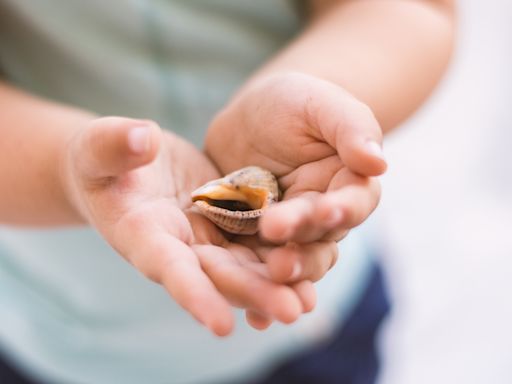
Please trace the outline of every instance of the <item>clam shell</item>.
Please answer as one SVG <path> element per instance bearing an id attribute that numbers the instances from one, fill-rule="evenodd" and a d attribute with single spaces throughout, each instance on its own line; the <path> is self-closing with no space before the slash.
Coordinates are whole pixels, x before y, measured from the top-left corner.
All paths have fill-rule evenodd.
<path id="1" fill-rule="evenodd" d="M 194 204 L 201 213 L 222 229 L 231 233 L 249 235 L 257 233 L 258 229 L 258 220 L 268 206 L 279 200 L 279 190 L 277 181 L 274 175 L 269 171 L 259 167 L 250 166 L 231 173 L 220 179 L 211 181 L 194 191 L 191 196 Z M 224 205 L 234 202 L 232 209 L 228 209 L 222 206 L 214 205 L 224 201 Z M 246 207 L 244 210 L 238 210 L 237 205 Z"/>

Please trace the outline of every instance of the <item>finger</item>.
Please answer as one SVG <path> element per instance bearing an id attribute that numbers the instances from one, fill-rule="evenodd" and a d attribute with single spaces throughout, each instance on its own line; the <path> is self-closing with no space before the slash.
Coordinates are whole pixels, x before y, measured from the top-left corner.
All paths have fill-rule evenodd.
<path id="1" fill-rule="evenodd" d="M 382 151 L 382 131 L 379 124 L 370 108 L 339 87 L 332 84 L 325 84 L 324 87 L 317 87 L 314 97 L 307 98 L 306 115 L 309 125 L 321 135 L 329 144 L 335 148 L 343 162 L 353 171 L 368 176 L 373 176 L 381 174 L 385 171 L 387 166 Z"/>
<path id="2" fill-rule="evenodd" d="M 161 282 L 174 299 L 200 322 L 217 335 L 222 336 L 229 334 L 234 326 L 234 319 L 229 305 L 206 275 L 200 268 L 196 256 L 187 245 L 176 239 L 170 237 L 159 246 L 158 253 L 160 257 Z"/>
<path id="3" fill-rule="evenodd" d="M 325 199 L 323 194 L 315 192 L 309 192 L 296 198 L 276 204 L 270 207 L 262 218 L 260 224 L 261 233 L 262 237 L 275 243 L 284 243 L 288 241 L 292 241 L 302 243 L 308 243 L 323 239 L 326 234 L 331 232 L 339 227 L 344 220 L 343 211 L 336 206 L 332 206 L 332 198 Z"/>
<path id="4" fill-rule="evenodd" d="M 274 243 L 283 243 L 292 239 L 296 232 L 298 227 L 310 217 L 314 212 L 314 208 L 313 200 L 319 193 L 312 192 L 304 194 L 300 197 L 280 202 L 269 207 L 261 218 L 259 223 L 260 233 L 263 238 Z"/>
<path id="5" fill-rule="evenodd" d="M 322 278 L 332 265 L 338 254 L 338 248 L 335 242 L 330 241 L 328 242 L 318 242 L 300 245 L 298 244 L 288 244 L 287 246 L 276 248 L 268 254 L 266 262 L 268 265 L 270 276 L 275 282 L 288 283 L 306 280 L 317 281 Z"/>
<path id="6" fill-rule="evenodd" d="M 200 245 L 194 247 L 195 252 L 199 255 L 201 266 L 220 292 L 235 305 L 258 312 L 284 323 L 294 322 L 302 312 L 302 306 L 296 294 L 290 287 L 272 282 L 256 272 L 233 261 L 231 252 L 236 254 L 238 245 L 232 245 L 226 249 L 220 247 Z"/>
<path id="7" fill-rule="evenodd" d="M 272 323 L 272 319 L 260 313 L 253 310 L 247 310 L 246 313 L 246 319 L 249 325 L 258 330 L 264 330 L 268 328 Z"/>
<path id="8" fill-rule="evenodd" d="M 306 313 L 311 312 L 315 308 L 316 304 L 316 291 L 314 286 L 312 282 L 308 280 L 304 280 L 299 282 L 292 285 L 293 288 L 297 294 L 301 301 L 303 308 L 303 312 Z"/>
<path id="9" fill-rule="evenodd" d="M 377 178 L 369 177 L 363 177 L 347 170 L 339 171 L 333 179 L 330 186 L 330 191 L 322 195 L 319 203 L 326 207 L 330 207 L 332 211 L 336 211 L 340 212 L 341 220 L 339 224 L 331 229 L 350 229 L 362 223 L 374 210 L 377 206 L 380 199 L 381 190 L 379 182 Z"/>
<path id="10" fill-rule="evenodd" d="M 342 187 L 317 196 L 312 202 L 314 208 L 309 216 L 305 217 L 295 228 L 295 232 L 289 239 L 304 243 L 322 240 L 341 240 L 348 230 L 362 223 L 373 211 L 376 207 L 380 198 L 380 185 L 377 179 L 359 176 L 346 169 L 337 174 L 333 181 L 334 186 L 340 185 Z"/>
<path id="11" fill-rule="evenodd" d="M 262 236 L 268 240 L 278 242 L 293 241 L 303 243 L 313 242 L 319 240 L 339 240 L 345 236 L 347 230 L 356 226 L 363 222 L 376 207 L 380 198 L 380 185 L 377 179 L 364 177 L 352 172 L 346 168 L 342 168 L 333 178 L 329 186 L 330 191 L 322 194 L 310 192 L 294 199 L 280 203 L 270 207 L 262 218 L 260 225 Z"/>
<path id="12" fill-rule="evenodd" d="M 201 269 L 197 256 L 187 244 L 163 231 L 159 226 L 147 218 L 135 215 L 122 219 L 118 225 L 113 241 L 113 246 L 129 261 L 148 278 L 164 286 L 177 303 L 218 336 L 228 335 L 234 327 L 234 318 L 229 304 L 217 290 L 206 274 Z"/>
<path id="13" fill-rule="evenodd" d="M 82 130 L 77 142 L 80 158 L 76 159 L 78 169 L 86 178 L 93 179 L 112 177 L 147 164 L 155 158 L 158 152 L 161 132 L 157 124 L 149 121 L 115 117 L 106 117 L 95 120 Z"/>
<path id="14" fill-rule="evenodd" d="M 337 143 L 336 148 L 342 161 L 347 167 L 353 171 L 366 176 L 377 176 L 383 174 L 387 168 L 387 163 L 384 156 L 382 145 L 382 134 L 379 126 L 369 108 L 365 108 L 359 113 L 361 115 L 355 116 L 338 129 L 336 141 Z"/>
<path id="15" fill-rule="evenodd" d="M 241 236 L 238 241 L 243 244 L 254 252 L 253 257 L 242 260 L 243 265 L 248 267 L 259 273 L 264 277 L 268 278 L 272 278 L 269 268 L 269 256 L 276 247 L 262 243 L 255 237 Z M 289 285 L 294 289 L 302 304 L 303 312 L 308 312 L 312 310 L 316 303 L 316 293 L 313 285 L 308 279 Z M 286 282 L 288 277 L 293 271 L 293 262 L 298 258 L 293 255 L 290 257 L 283 257 L 282 259 L 274 258 L 277 263 L 283 260 L 284 277 L 278 282 Z M 281 268 L 277 265 L 272 267 L 274 270 Z M 335 262 L 336 256 L 331 262 L 331 267 Z M 263 316 L 260 312 L 258 319 Z M 301 265 L 299 270 L 302 270 Z"/>
<path id="16" fill-rule="evenodd" d="M 300 220 L 297 220 L 297 224 L 293 226 L 293 231 L 288 238 L 289 241 L 293 241 L 304 244 L 315 242 L 321 240 L 332 240 L 334 239 L 325 237 L 334 233 L 343 234 L 343 231 L 346 231 L 347 219 L 344 207 L 340 207 L 341 202 L 330 196 L 330 192 L 325 194 L 320 194 L 310 201 L 311 209 L 308 213 L 303 215 Z M 340 239 L 334 238 L 335 241 Z"/>
<path id="17" fill-rule="evenodd" d="M 314 286 L 312 282 L 308 280 L 303 280 L 298 282 L 297 282 L 290 285 L 295 291 L 302 305 L 303 313 L 309 312 L 313 310 L 316 304 L 316 294 Z M 290 258 L 285 257 L 281 259 L 285 262 L 285 269 L 290 270 L 290 266 L 293 266 L 293 262 L 298 259 L 293 256 Z M 260 313 L 255 312 L 257 316 L 256 315 L 256 319 L 269 319 Z M 285 277 L 278 282 L 287 282 L 287 280 L 295 280 L 293 279 L 287 279 L 287 273 L 285 272 Z M 334 257 L 329 268 L 335 263 L 337 257 Z M 268 261 L 268 255 L 271 252 L 266 252 L 267 254 L 266 258 Z M 273 259 L 278 262 L 281 260 Z M 273 266 L 274 269 L 279 266 Z M 291 259 L 291 263 L 287 262 Z M 264 327 L 268 327 L 269 324 Z M 250 311 L 246 312 L 249 314 Z M 302 267 L 300 269 L 302 272 Z M 256 327 L 254 328 L 261 329 Z"/>
<path id="18" fill-rule="evenodd" d="M 322 236 L 322 241 L 333 241 L 338 242 L 342 240 L 350 233 L 350 229 L 340 228 L 336 228 L 332 230 L 325 233 L 323 237 Z"/>

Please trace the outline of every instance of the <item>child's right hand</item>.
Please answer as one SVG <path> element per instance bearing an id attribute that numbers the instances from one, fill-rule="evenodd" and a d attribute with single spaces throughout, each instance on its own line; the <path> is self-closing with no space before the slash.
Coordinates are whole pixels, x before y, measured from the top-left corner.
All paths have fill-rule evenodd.
<path id="1" fill-rule="evenodd" d="M 267 318 L 287 323 L 295 321 L 301 313 L 310 311 L 316 302 L 312 282 L 304 281 L 288 285 L 271 281 L 264 255 L 278 246 L 262 245 L 256 238 L 246 244 L 233 243 L 207 219 L 190 210 L 190 192 L 207 181 L 219 177 L 218 172 L 204 155 L 188 143 L 169 132 L 162 132 L 156 124 L 148 121 L 110 117 L 94 120 L 80 130 L 71 138 L 64 156 L 62 178 L 69 201 L 86 221 L 95 227 L 122 256 L 150 279 L 163 285 L 178 303 L 217 335 L 226 335 L 233 329 L 233 317 L 229 303 L 248 310 L 250 324 L 256 328 L 263 328 L 269 325 Z M 314 250 L 298 247 L 296 253 L 336 253 L 336 249 L 319 248 Z M 256 314 L 262 314 L 260 323 Z"/>

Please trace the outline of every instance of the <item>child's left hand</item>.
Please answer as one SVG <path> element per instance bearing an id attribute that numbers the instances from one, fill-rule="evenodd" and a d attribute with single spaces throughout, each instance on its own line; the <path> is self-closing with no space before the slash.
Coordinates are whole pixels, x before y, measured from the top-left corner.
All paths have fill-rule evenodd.
<path id="1" fill-rule="evenodd" d="M 314 77 L 296 73 L 268 77 L 244 88 L 224 110 L 219 113 L 210 126 L 206 141 L 206 152 L 224 174 L 244 166 L 257 165 L 268 169 L 276 175 L 283 193 L 283 201 L 269 208 L 260 222 L 260 233 L 266 239 L 275 243 L 293 242 L 314 246 L 339 241 L 354 227 L 364 221 L 376 207 L 380 196 L 380 186 L 375 176 L 383 173 L 387 166 L 380 150 L 382 135 L 380 127 L 369 108 L 338 86 Z M 267 262 L 274 279 L 278 281 L 298 281 L 304 279 L 318 280 L 329 268 L 320 252 L 313 257 L 303 256 L 299 258 L 292 252 L 282 247 L 269 255 Z M 301 273 L 292 277 L 291 271 L 299 262 Z"/>

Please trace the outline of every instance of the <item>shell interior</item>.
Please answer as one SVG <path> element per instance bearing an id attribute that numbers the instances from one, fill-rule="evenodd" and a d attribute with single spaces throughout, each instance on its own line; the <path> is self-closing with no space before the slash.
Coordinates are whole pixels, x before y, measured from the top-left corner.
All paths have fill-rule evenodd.
<path id="1" fill-rule="evenodd" d="M 220 179 L 209 182 L 192 193 L 192 200 L 202 214 L 206 216 L 218 226 L 231 233 L 242 234 L 253 234 L 257 232 L 258 226 L 257 222 L 263 211 L 268 205 L 278 200 L 279 192 L 276 179 L 269 171 L 256 167 L 248 167 L 232 173 Z"/>
<path id="2" fill-rule="evenodd" d="M 200 200 L 206 201 L 209 205 L 225 209 L 231 211 L 247 211 L 260 209 L 264 207 L 268 204 L 268 198 L 269 192 L 262 188 L 254 188 L 249 186 L 245 186 L 224 184 L 219 184 L 217 185 L 213 185 L 206 189 L 201 193 L 193 194 L 192 201 L 194 202 Z"/>

